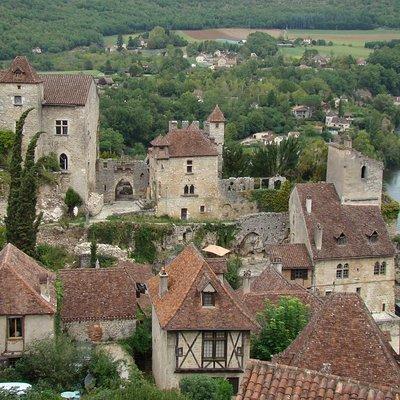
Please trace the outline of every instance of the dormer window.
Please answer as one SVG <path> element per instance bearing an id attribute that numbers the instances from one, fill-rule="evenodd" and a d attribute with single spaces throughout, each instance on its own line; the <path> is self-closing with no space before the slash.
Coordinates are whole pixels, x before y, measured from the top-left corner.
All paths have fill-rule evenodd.
<path id="1" fill-rule="evenodd" d="M 339 245 L 343 245 L 347 244 L 347 239 L 346 235 L 342 232 L 336 239 L 337 239 L 337 244 Z"/>
<path id="2" fill-rule="evenodd" d="M 205 307 L 211 307 L 215 306 L 215 292 L 202 292 L 202 306 Z"/>
<path id="3" fill-rule="evenodd" d="M 369 242 L 372 243 L 376 243 L 378 240 L 378 234 L 375 230 L 370 236 L 369 234 Z"/>

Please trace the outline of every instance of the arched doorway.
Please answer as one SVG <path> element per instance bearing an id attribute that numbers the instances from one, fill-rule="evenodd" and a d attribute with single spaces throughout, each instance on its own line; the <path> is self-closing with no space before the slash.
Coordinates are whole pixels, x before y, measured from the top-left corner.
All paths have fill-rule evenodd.
<path id="1" fill-rule="evenodd" d="M 115 199 L 116 201 L 121 200 L 132 200 L 133 198 L 133 189 L 131 184 L 128 180 L 122 179 L 118 182 L 118 183 L 115 189 Z"/>

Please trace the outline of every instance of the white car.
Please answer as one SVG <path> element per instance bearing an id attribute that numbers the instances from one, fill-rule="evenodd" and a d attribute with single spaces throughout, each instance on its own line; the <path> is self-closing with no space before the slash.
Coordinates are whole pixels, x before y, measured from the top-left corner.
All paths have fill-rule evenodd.
<path id="1" fill-rule="evenodd" d="M 5 391 L 13 394 L 22 395 L 26 394 L 28 390 L 32 388 L 32 385 L 28 384 L 29 383 L 15 382 L 6 382 L 4 383 L 0 383 L 0 391 Z"/>

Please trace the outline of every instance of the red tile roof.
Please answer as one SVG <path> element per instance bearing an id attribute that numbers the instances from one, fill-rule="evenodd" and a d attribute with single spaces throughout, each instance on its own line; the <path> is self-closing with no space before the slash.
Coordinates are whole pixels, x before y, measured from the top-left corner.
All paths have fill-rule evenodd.
<path id="1" fill-rule="evenodd" d="M 242 288 L 237 291 L 247 309 L 254 315 L 260 312 L 264 309 L 266 300 L 277 304 L 282 297 L 294 297 L 299 299 L 304 304 L 308 305 L 310 308 L 310 313 L 312 314 L 321 307 L 322 301 L 319 297 L 310 292 L 303 287 L 293 282 L 289 281 L 272 266 L 267 266 L 260 276 L 256 277 L 251 283 L 249 293 L 243 293 Z"/>
<path id="2" fill-rule="evenodd" d="M 329 365 L 332 373 L 338 375 L 378 385 L 387 385 L 400 389 L 400 367 L 396 360 L 394 351 L 389 344 L 386 338 L 374 320 L 360 297 L 354 293 L 334 293 L 327 297 L 322 306 L 312 317 L 308 324 L 290 346 L 284 351 L 274 357 L 274 361 L 283 364 L 320 371 L 325 365 Z"/>
<path id="3" fill-rule="evenodd" d="M 227 266 L 227 259 L 224 257 L 211 257 L 205 259 L 208 265 L 211 267 L 215 274 L 222 274 L 226 273 L 228 269 Z"/>
<path id="4" fill-rule="evenodd" d="M 166 330 L 253 330 L 257 328 L 257 324 L 253 318 L 249 316 L 235 295 L 232 294 L 230 288 L 221 283 L 211 268 L 196 248 L 192 245 L 185 248 L 165 269 L 168 275 L 168 291 L 160 298 L 159 293 L 159 275 L 149 280 L 148 286 L 151 300 L 161 327 Z M 207 284 L 211 284 L 216 292 L 216 307 L 201 307 L 201 291 Z"/>
<path id="5" fill-rule="evenodd" d="M 220 109 L 218 105 L 216 105 L 214 109 L 207 119 L 208 122 L 213 122 L 217 123 L 221 122 L 225 122 L 225 118 L 224 115 Z"/>
<path id="6" fill-rule="evenodd" d="M 30 64 L 26 57 L 22 56 L 16 56 L 12 62 L 8 70 L 3 71 L 0 75 L 0 83 L 13 83 L 34 84 L 41 83 L 42 79 L 38 75 L 34 69 Z"/>
<path id="7" fill-rule="evenodd" d="M 294 190 L 297 191 L 305 220 L 309 239 L 314 259 L 335 259 L 386 256 L 391 258 L 394 254 L 394 247 L 388 235 L 385 223 L 381 215 L 380 207 L 376 206 L 342 205 L 333 184 L 329 183 L 308 183 L 304 184 L 297 184 Z M 314 232 L 318 223 L 323 227 L 322 250 L 317 250 L 314 240 Z M 339 245 L 336 240 L 342 232 L 347 236 L 347 244 Z M 306 210 L 306 197 L 312 198 L 312 211 L 309 215 Z M 372 234 L 376 230 L 378 234 L 378 242 L 370 243 L 368 236 Z"/>
<path id="8" fill-rule="evenodd" d="M 56 297 L 53 283 L 55 279 L 55 275 L 41 266 L 34 260 L 11 244 L 7 244 L 0 252 L 0 315 L 28 315 L 55 314 L 55 309 Z M 49 279 L 50 285 L 50 302 L 41 296 L 40 285 L 41 280 Z"/>
<path id="9" fill-rule="evenodd" d="M 44 83 L 44 106 L 84 106 L 87 101 L 91 85 L 95 83 L 92 77 L 88 75 L 79 74 L 75 75 L 64 75 L 51 74 L 47 75 L 42 75 L 41 77 Z"/>
<path id="10" fill-rule="evenodd" d="M 63 288 L 63 298 L 61 315 L 63 322 L 94 320 L 133 319 L 136 313 L 136 283 L 132 277 L 125 268 L 116 268 L 91 268 L 65 269 L 60 272 Z"/>
<path id="11" fill-rule="evenodd" d="M 392 387 L 387 387 L 353 380 L 330 374 L 257 360 L 249 360 L 239 390 L 236 400 L 278 400 L 282 399 L 305 400 L 311 399 L 322 400 L 347 400 L 351 399 L 360 400 L 400 400 L 400 391 Z"/>
<path id="12" fill-rule="evenodd" d="M 283 269 L 305 269 L 312 270 L 312 262 L 309 255 L 307 248 L 304 244 L 276 244 L 272 245 L 268 245 L 266 248 L 266 251 L 272 259 L 277 257 L 281 258 L 282 262 Z"/>
<path id="13" fill-rule="evenodd" d="M 151 142 L 151 145 L 155 147 L 168 147 L 168 154 L 162 156 L 162 158 L 169 157 L 186 157 L 209 156 L 218 156 L 217 145 L 202 131 L 195 127 L 189 127 L 185 129 L 177 129 L 169 132 L 164 136 L 160 136 Z"/>

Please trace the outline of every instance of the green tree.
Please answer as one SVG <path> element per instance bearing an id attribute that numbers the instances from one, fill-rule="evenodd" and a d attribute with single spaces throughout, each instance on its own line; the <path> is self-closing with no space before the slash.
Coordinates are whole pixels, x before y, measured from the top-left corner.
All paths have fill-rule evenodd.
<path id="1" fill-rule="evenodd" d="M 255 32 L 250 34 L 249 33 L 246 43 L 244 47 L 248 52 L 257 54 L 258 57 L 264 58 L 268 56 L 273 56 L 278 52 L 277 41 L 275 38 L 268 34 L 263 32 Z"/>
<path id="2" fill-rule="evenodd" d="M 134 358 L 141 357 L 151 357 L 152 345 L 152 323 L 151 314 L 148 316 L 138 309 L 136 316 L 137 325 L 133 335 L 128 338 L 123 340 L 123 344 L 127 347 L 130 353 L 133 353 Z"/>
<path id="3" fill-rule="evenodd" d="M 327 160 L 328 148 L 326 144 L 322 139 L 318 138 L 308 142 L 303 148 L 300 154 L 297 167 L 297 177 L 305 181 L 314 181 L 316 182 L 325 180 L 326 174 Z"/>
<path id="4" fill-rule="evenodd" d="M 231 385 L 228 381 L 221 378 L 213 378 L 209 376 L 199 375 L 193 375 L 188 377 L 184 377 L 180 382 L 180 386 L 181 392 L 191 400 L 230 400 L 233 395 L 233 389 Z"/>
<path id="5" fill-rule="evenodd" d="M 241 279 L 239 273 L 240 269 L 242 265 L 241 259 L 237 256 L 236 257 L 232 257 L 228 259 L 227 264 L 227 271 L 224 276 L 227 281 L 234 290 L 238 289 L 239 288 L 241 283 Z"/>
<path id="6" fill-rule="evenodd" d="M 117 47 L 117 51 L 121 52 L 123 50 L 123 46 L 124 42 L 123 37 L 120 33 L 117 37 L 116 45 Z"/>
<path id="7" fill-rule="evenodd" d="M 111 128 L 107 128 L 100 131 L 100 139 L 99 143 L 100 151 L 110 157 L 114 156 L 118 156 L 122 155 L 124 147 L 124 140 L 123 135 L 119 132 Z"/>
<path id="8" fill-rule="evenodd" d="M 90 246 L 90 265 L 93 269 L 96 265 L 97 259 L 97 243 L 95 238 L 92 238 Z"/>
<path id="9" fill-rule="evenodd" d="M 342 99 L 339 100 L 338 114 L 340 118 L 344 117 L 345 110 L 344 109 L 344 103 Z"/>
<path id="10" fill-rule="evenodd" d="M 135 49 L 140 46 L 140 41 L 139 37 L 132 38 L 134 37 L 130 36 L 129 36 L 127 45 L 127 49 L 131 50 Z"/>
<path id="11" fill-rule="evenodd" d="M 260 332 L 251 336 L 251 357 L 263 360 L 271 360 L 272 356 L 286 349 L 297 336 L 300 331 L 304 328 L 308 321 L 309 313 L 308 307 L 296 298 L 286 297 L 282 297 L 276 305 L 270 302 L 266 302 L 264 310 L 258 314 L 257 319 L 261 327 Z"/>
<path id="12" fill-rule="evenodd" d="M 78 193 L 71 188 L 68 188 L 68 189 L 65 195 L 64 201 L 66 205 L 68 208 L 68 212 L 72 217 L 74 207 L 78 207 L 83 204 L 83 203 L 82 199 Z"/>
<path id="13" fill-rule="evenodd" d="M 247 157 L 245 154 L 241 145 L 235 142 L 230 142 L 225 144 L 223 151 L 223 161 L 224 159 L 223 168 L 223 175 L 225 178 L 241 176 L 245 176 L 248 167 L 247 162 Z"/>
<path id="14" fill-rule="evenodd" d="M 371 141 L 370 136 L 366 131 L 359 131 L 356 135 L 353 140 L 353 147 L 357 150 L 361 152 L 363 154 L 369 157 L 377 159 L 377 153 L 375 148 Z"/>
<path id="15" fill-rule="evenodd" d="M 14 132 L 6 130 L 0 130 L 0 166 L 7 166 L 9 160 L 8 159 L 13 146 L 15 134 Z"/>

